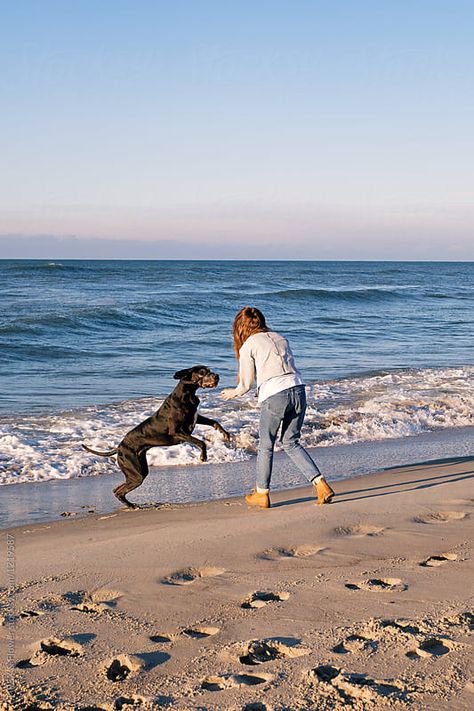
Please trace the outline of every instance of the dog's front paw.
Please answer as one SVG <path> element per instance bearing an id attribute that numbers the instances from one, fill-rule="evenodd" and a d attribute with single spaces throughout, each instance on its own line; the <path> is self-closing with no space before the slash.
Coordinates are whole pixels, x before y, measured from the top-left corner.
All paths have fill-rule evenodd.
<path id="1" fill-rule="evenodd" d="M 215 423 L 214 427 L 223 437 L 226 442 L 230 442 L 231 437 L 230 433 L 223 428 L 219 423 Z"/>
<path id="2" fill-rule="evenodd" d="M 200 457 L 200 461 L 202 462 L 206 462 L 207 460 L 207 454 L 206 452 L 202 452 Z"/>

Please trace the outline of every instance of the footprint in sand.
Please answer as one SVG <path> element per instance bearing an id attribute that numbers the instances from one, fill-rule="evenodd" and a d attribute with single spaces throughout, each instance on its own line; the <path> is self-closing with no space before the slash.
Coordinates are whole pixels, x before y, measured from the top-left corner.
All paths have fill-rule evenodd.
<path id="1" fill-rule="evenodd" d="M 423 633 L 418 625 L 413 624 L 410 620 L 405 620 L 401 619 L 399 620 L 387 619 L 385 620 L 381 620 L 380 623 L 383 628 L 393 632 L 394 630 L 398 633 L 401 632 L 406 635 L 411 636 Z"/>
<path id="2" fill-rule="evenodd" d="M 150 636 L 149 640 L 157 644 L 169 644 L 177 641 L 180 635 L 183 635 L 189 638 L 196 639 L 204 639 L 217 634 L 220 632 L 220 628 L 211 626 L 194 626 L 175 632 L 165 632 Z"/>
<path id="3" fill-rule="evenodd" d="M 120 655 L 108 662 L 105 668 L 105 672 L 107 679 L 113 682 L 120 682 L 139 671 L 143 665 L 140 661 L 133 659 L 126 655 Z"/>
<path id="4" fill-rule="evenodd" d="M 123 597 L 124 593 L 118 590 L 101 588 L 85 594 L 93 601 L 103 603 L 111 607 L 115 607 L 119 598 Z"/>
<path id="5" fill-rule="evenodd" d="M 356 634 L 351 634 L 345 639 L 333 648 L 333 653 L 342 654 L 357 653 L 367 651 L 376 651 L 378 644 L 376 640 Z"/>
<path id="6" fill-rule="evenodd" d="M 268 549 L 257 555 L 258 559 L 269 560 L 274 560 L 310 557 L 326 549 L 322 547 L 310 544 L 303 544 L 291 547 L 277 547 Z"/>
<path id="7" fill-rule="evenodd" d="M 138 694 L 130 694 L 130 695 L 118 697 L 113 703 L 113 705 L 109 703 L 104 703 L 100 705 L 77 707 L 76 711 L 131 711 L 138 708 L 142 711 L 151 711 L 154 707 L 154 703 L 151 698 L 147 698 Z M 29 711 L 41 711 L 35 707 Z"/>
<path id="8" fill-rule="evenodd" d="M 44 615 L 46 611 L 35 609 L 27 609 L 20 611 L 17 616 L 17 619 L 29 619 Z"/>
<path id="9" fill-rule="evenodd" d="M 220 627 L 200 626 L 197 627 L 189 628 L 183 630 L 182 634 L 193 639 L 204 639 L 215 635 L 220 632 Z"/>
<path id="10" fill-rule="evenodd" d="M 83 646 L 77 642 L 52 637 L 39 642 L 39 647 L 29 659 L 23 660 L 17 663 L 17 668 L 26 668 L 43 665 L 53 657 L 63 656 L 74 657 L 79 657 L 84 655 Z"/>
<path id="11" fill-rule="evenodd" d="M 273 675 L 267 674 L 255 674 L 248 672 L 247 673 L 237 674 L 227 674 L 220 676 L 213 676 L 207 677 L 202 681 L 201 686 L 204 689 L 210 691 L 221 691 L 226 689 L 253 686 L 267 683 L 273 680 Z"/>
<path id="12" fill-rule="evenodd" d="M 456 646 L 453 642 L 443 639 L 433 637 L 425 640 L 417 647 L 407 652 L 406 656 L 413 659 L 420 658 L 438 657 L 447 654 Z"/>
<path id="13" fill-rule="evenodd" d="M 355 525 L 341 526 L 334 529 L 334 533 L 338 536 L 352 537 L 375 536 L 382 535 L 386 529 L 384 527 L 366 524 L 353 524 Z"/>
<path id="14" fill-rule="evenodd" d="M 5 703 L 0 703 L 0 708 L 4 711 L 13 711 L 13 709 L 20 709 L 23 711 L 51 711 L 57 707 L 57 699 L 52 689 L 45 684 L 35 684 L 29 687 L 22 684 L 18 684 L 17 690 L 14 701 L 10 698 L 14 705 L 10 705 L 5 697 L 1 700 Z"/>
<path id="15" fill-rule="evenodd" d="M 111 608 L 117 607 L 117 600 L 124 594 L 118 590 L 99 589 L 91 592 L 85 591 L 68 592 L 62 596 L 66 601 L 72 604 L 71 609 L 77 611 L 92 614 L 100 614 L 106 612 Z"/>
<path id="16" fill-rule="evenodd" d="M 457 626 L 466 627 L 470 631 L 474 631 L 474 613 L 467 611 L 457 615 L 443 618 L 442 623 L 448 627 Z"/>
<path id="17" fill-rule="evenodd" d="M 439 511 L 437 512 L 433 512 L 417 516 L 413 519 L 416 523 L 427 524 L 437 524 L 450 522 L 464 519 L 470 514 L 458 511 Z"/>
<path id="18" fill-rule="evenodd" d="M 263 607 L 272 602 L 282 602 L 288 600 L 290 596 L 290 592 L 273 592 L 255 591 L 243 600 L 241 607 L 247 609 L 255 609 Z"/>
<path id="19" fill-rule="evenodd" d="M 401 683 L 395 680 L 379 680 L 373 679 L 364 674 L 350 673 L 329 665 L 321 665 L 312 670 L 309 674 L 310 679 L 323 684 L 332 686 L 342 696 L 344 700 L 348 699 L 363 702 L 375 703 L 379 702 L 384 703 L 385 699 L 395 700 L 402 699 L 404 692 L 404 688 Z"/>
<path id="20" fill-rule="evenodd" d="M 446 553 L 432 556 L 421 562 L 419 565 L 423 567 L 438 567 L 448 562 L 452 561 L 456 561 L 458 557 L 456 553 Z"/>
<path id="21" fill-rule="evenodd" d="M 301 640 L 294 638 L 269 638 L 262 640 L 251 640 L 244 645 L 239 656 L 239 660 L 241 664 L 250 665 L 256 665 L 272 661 L 283 658 L 294 658 L 303 656 L 309 654 L 311 650 L 305 647 L 301 646 Z"/>
<path id="22" fill-rule="evenodd" d="M 174 642 L 178 637 L 180 633 L 169 633 L 163 632 L 165 633 L 160 633 L 149 637 L 150 641 L 159 644 L 168 644 Z"/>
<path id="23" fill-rule="evenodd" d="M 87 602 L 83 602 L 70 608 L 73 610 L 96 615 L 101 614 L 105 612 L 109 609 L 105 604 L 101 603 Z"/>
<path id="24" fill-rule="evenodd" d="M 74 605 L 81 603 L 85 599 L 87 599 L 87 593 L 82 590 L 78 591 L 69 591 L 57 597 L 59 604 L 64 602 L 69 604 Z"/>
<path id="25" fill-rule="evenodd" d="M 398 578 L 381 578 L 379 579 L 369 579 L 357 582 L 350 583 L 346 583 L 345 587 L 351 590 L 363 590 L 375 592 L 399 592 L 404 591 L 409 587 Z"/>
<path id="26" fill-rule="evenodd" d="M 183 586 L 192 584 L 202 578 L 214 577 L 221 575 L 225 572 L 225 569 L 216 567 L 203 567 L 201 568 L 187 568 L 173 573 L 162 579 L 162 584 Z"/>
<path id="27" fill-rule="evenodd" d="M 126 711 L 139 708 L 141 710 L 146 711 L 150 710 L 154 707 L 154 703 L 150 698 L 146 698 L 140 695 L 134 694 L 123 696 L 116 699 L 114 703 L 114 711 Z"/>

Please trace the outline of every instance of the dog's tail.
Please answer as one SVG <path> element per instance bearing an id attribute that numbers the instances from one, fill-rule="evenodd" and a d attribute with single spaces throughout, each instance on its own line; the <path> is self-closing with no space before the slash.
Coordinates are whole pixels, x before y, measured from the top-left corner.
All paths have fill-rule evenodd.
<path id="1" fill-rule="evenodd" d="M 109 457 L 112 456 L 117 453 L 118 449 L 119 448 L 116 448 L 109 450 L 105 452 L 101 452 L 93 449 L 82 443 L 82 447 L 89 452 L 99 456 Z"/>

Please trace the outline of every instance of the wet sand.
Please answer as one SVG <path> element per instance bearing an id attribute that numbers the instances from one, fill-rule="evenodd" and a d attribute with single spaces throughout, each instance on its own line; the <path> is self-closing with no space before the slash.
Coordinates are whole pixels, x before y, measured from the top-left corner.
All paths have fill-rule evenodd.
<path id="1" fill-rule="evenodd" d="M 0 530 L 22 525 L 31 525 L 59 519 L 62 513 L 68 513 L 75 517 L 88 516 L 95 513 L 113 513 L 119 505 L 111 490 L 123 481 L 123 476 L 114 462 L 110 460 L 110 474 L 63 479 L 53 479 L 45 482 L 14 484 L 0 487 Z M 333 480 L 340 480 L 414 462 L 425 462 L 450 457 L 469 456 L 473 454 L 474 427 L 464 427 L 426 433 L 418 436 L 309 449 L 324 475 Z M 171 503 L 185 503 L 220 499 L 241 495 L 253 486 L 255 481 L 255 456 L 237 463 L 207 463 L 203 465 L 184 466 L 150 467 L 150 474 L 141 487 L 130 495 L 130 499 L 142 505 L 153 506 L 156 502 Z M 283 452 L 277 452 L 271 487 L 275 489 L 290 489 L 305 485 L 306 481 Z"/>

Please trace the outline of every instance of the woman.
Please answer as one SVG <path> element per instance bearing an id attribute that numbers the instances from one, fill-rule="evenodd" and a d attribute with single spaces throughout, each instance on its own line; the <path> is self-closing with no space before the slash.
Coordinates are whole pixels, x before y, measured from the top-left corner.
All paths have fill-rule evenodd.
<path id="1" fill-rule="evenodd" d="M 221 396 L 226 400 L 240 396 L 248 392 L 256 379 L 259 404 L 261 403 L 257 465 L 257 481 L 256 490 L 245 497 L 248 504 L 264 508 L 270 508 L 269 489 L 272 471 L 273 453 L 278 430 L 281 426 L 280 438 L 284 450 L 315 488 L 319 505 L 329 503 L 334 496 L 334 492 L 322 476 L 317 466 L 299 441 L 306 408 L 305 388 L 287 340 L 267 327 L 264 315 L 256 307 L 246 307 L 237 313 L 233 325 L 233 338 L 235 354 L 239 362 L 239 380 L 237 388 L 223 390 Z"/>

